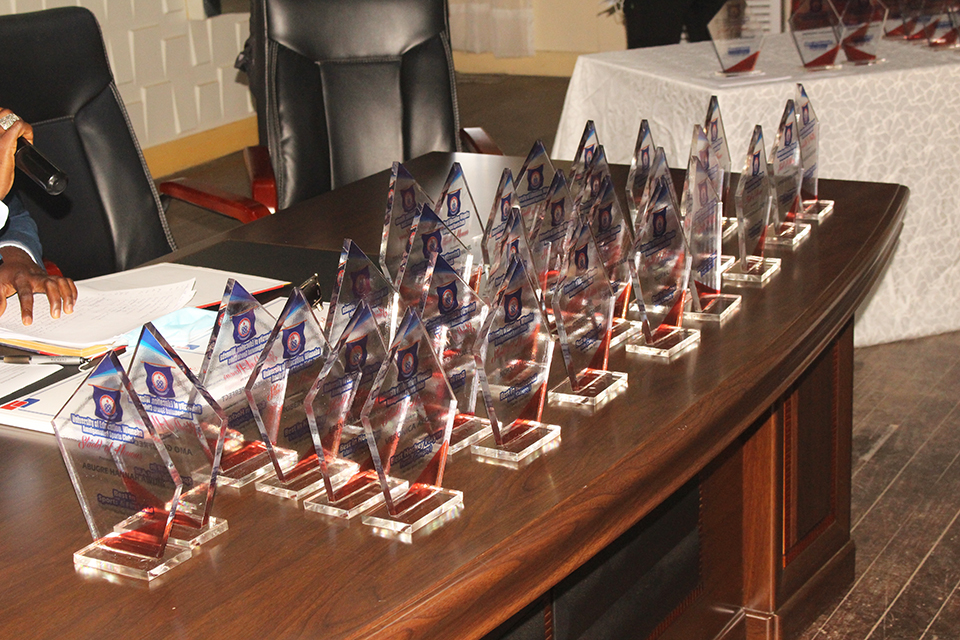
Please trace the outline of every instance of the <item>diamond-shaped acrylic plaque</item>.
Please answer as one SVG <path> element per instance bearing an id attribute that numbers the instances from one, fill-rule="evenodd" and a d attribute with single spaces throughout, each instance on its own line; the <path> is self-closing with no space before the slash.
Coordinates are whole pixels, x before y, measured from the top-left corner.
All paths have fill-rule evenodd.
<path id="1" fill-rule="evenodd" d="M 937 0 L 903 0 L 902 6 L 905 17 L 903 27 L 905 39 L 910 42 L 927 42 L 936 28 L 938 22 L 941 3 Z"/>
<path id="2" fill-rule="evenodd" d="M 883 61 L 878 56 L 878 46 L 884 32 L 884 22 L 887 11 L 885 6 L 878 0 L 848 0 L 842 10 L 841 21 L 841 45 L 846 57 L 849 61 L 859 65 L 872 64 Z"/>
<path id="3" fill-rule="evenodd" d="M 644 196 L 649 197 L 648 183 L 656 148 L 648 121 L 644 118 L 641 122 L 627 180 L 626 191 L 627 206 L 634 229 L 646 206 Z"/>
<path id="4" fill-rule="evenodd" d="M 610 285 L 600 252 L 589 224 L 585 221 L 580 221 L 573 233 L 569 251 L 565 257 L 562 272 L 552 297 L 552 303 L 557 324 L 558 338 L 567 378 L 550 390 L 550 403 L 573 405 L 595 411 L 627 387 L 627 373 L 607 371 L 615 297 Z"/>
<path id="5" fill-rule="evenodd" d="M 594 161 L 594 157 L 600 145 L 594 122 L 589 119 L 585 125 L 577 151 L 570 169 L 568 180 L 571 197 L 576 201 L 580 199 L 580 194 L 584 187 L 587 174 Z"/>
<path id="6" fill-rule="evenodd" d="M 737 223 L 737 218 L 729 213 L 733 209 L 729 192 L 731 164 L 730 154 L 718 100 L 716 96 L 711 96 L 704 125 L 705 133 L 719 168 L 717 178 L 711 172 L 711 177 L 715 182 L 722 207 L 721 214 L 723 240 L 736 233 Z"/>
<path id="7" fill-rule="evenodd" d="M 696 156 L 691 156 L 691 162 L 687 177 L 690 189 L 689 198 L 690 211 L 684 219 L 684 228 L 692 260 L 690 280 L 691 286 L 691 308 L 683 314 L 687 319 L 722 322 L 740 307 L 740 295 L 721 294 L 721 220 L 719 203 L 714 183 L 705 167 Z"/>
<path id="8" fill-rule="evenodd" d="M 481 339 L 476 355 L 481 376 L 481 386 L 488 417 L 493 428 L 493 434 L 473 445 L 470 451 L 481 460 L 516 463 L 557 441 L 560 435 L 560 426 L 541 424 L 540 419 L 546 394 L 553 344 L 537 293 L 537 287 L 530 277 L 522 260 L 514 256 L 503 285 L 500 289 L 482 330 Z"/>
<path id="9" fill-rule="evenodd" d="M 340 519 L 349 519 L 383 502 L 383 493 L 361 422 L 360 415 L 378 373 L 386 359 L 386 350 L 373 313 L 361 300 L 305 399 L 305 409 L 316 447 L 323 450 L 321 469 L 324 483 L 322 491 L 305 499 L 303 505 L 305 509 Z M 393 479 L 389 488 L 396 495 L 407 490 L 408 484 Z M 340 471 L 346 467 L 353 467 L 353 474 L 345 479 Z"/>
<path id="10" fill-rule="evenodd" d="M 489 310 L 483 299 L 440 257 L 436 265 L 422 317 L 426 330 L 432 341 L 444 373 L 457 400 L 458 412 L 454 420 L 450 441 L 450 454 L 464 449 L 490 433 L 490 421 L 476 415 L 477 398 L 479 383 L 475 354 L 481 330 Z"/>
<path id="11" fill-rule="evenodd" d="M 796 0 L 789 21 L 789 26 L 797 49 L 804 67 L 809 70 L 833 69 L 839 66 L 835 64 L 840 48 L 840 18 L 830 0 Z"/>
<path id="12" fill-rule="evenodd" d="M 228 430 L 224 442 L 218 486 L 242 487 L 271 471 L 271 460 L 243 391 L 250 374 L 275 324 L 275 319 L 238 283 L 231 278 L 227 283 L 225 292 L 209 342 L 199 377 L 201 384 L 220 406 L 227 417 Z M 295 453 L 284 454 L 285 465 L 292 466 L 295 462 Z"/>
<path id="13" fill-rule="evenodd" d="M 573 219 L 572 210 L 572 203 L 563 172 L 557 171 L 542 207 L 543 215 L 539 217 L 538 224 L 531 232 L 530 247 L 539 285 L 545 295 L 549 296 L 555 284 Z"/>
<path id="14" fill-rule="evenodd" d="M 323 365 L 328 352 L 328 346 L 312 308 L 298 288 L 293 288 L 287 301 L 246 384 L 245 394 L 273 464 L 273 472 L 257 481 L 256 488 L 260 491 L 296 501 L 318 490 L 321 484 L 320 461 L 313 441 L 304 407 L 304 399 Z M 285 467 L 276 451 L 293 452 L 296 457 L 294 467 Z"/>
<path id="15" fill-rule="evenodd" d="M 408 535 L 442 518 L 446 514 L 463 506 L 462 492 L 443 488 L 442 483 L 452 426 L 457 413 L 457 403 L 426 330 L 416 312 L 408 309 L 361 413 L 361 418 L 381 485 L 387 486 L 388 478 L 409 482 L 409 489 L 399 498 L 384 490 L 384 503 L 363 514 L 362 522 L 373 527 Z"/>
<path id="16" fill-rule="evenodd" d="M 517 198 L 512 171 L 506 167 L 502 173 L 501 178 L 485 228 L 482 243 L 482 249 L 484 262 L 488 275 L 494 266 L 499 257 L 500 249 L 503 243 L 503 237 L 510 221 L 511 212 L 515 209 L 519 215 L 519 202 Z"/>
<path id="17" fill-rule="evenodd" d="M 394 330 L 399 313 L 400 302 L 399 297 L 392 285 L 352 240 L 346 239 L 342 250 L 337 275 L 337 280 L 331 299 L 325 325 L 325 333 L 329 343 L 336 343 L 361 300 L 368 306 L 376 319 L 378 328 L 384 341 L 388 340 Z"/>
<path id="18" fill-rule="evenodd" d="M 484 232 L 484 223 L 477 208 L 460 164 L 455 161 L 451 168 L 437 203 L 437 215 L 468 251 L 466 255 L 455 255 L 455 248 L 446 249 L 442 255 L 447 262 L 457 270 L 460 275 L 476 289 L 479 284 L 479 275 L 482 271 L 483 259 L 482 247 Z"/>
<path id="19" fill-rule="evenodd" d="M 593 161 L 589 167 L 583 183 L 583 187 L 578 193 L 574 194 L 574 210 L 578 215 L 587 216 L 601 192 L 602 183 L 605 178 L 610 179 L 610 170 L 603 145 L 599 145 L 593 155 Z"/>
<path id="20" fill-rule="evenodd" d="M 174 350 L 150 322 L 142 330 L 129 367 L 129 378 L 132 386 L 176 468 L 183 484 L 183 490 L 171 532 L 171 539 L 192 546 L 199 546 L 227 530 L 227 521 L 211 515 L 218 479 L 226 428 L 226 418 L 221 409 Z M 139 523 L 130 521 L 130 528 L 136 529 Z"/>
<path id="21" fill-rule="evenodd" d="M 764 39 L 762 24 L 754 14 L 754 10 L 746 0 L 728 0 L 707 24 L 715 52 L 719 60 L 722 74 L 730 76 L 760 74 L 756 67 Z"/>
<path id="22" fill-rule="evenodd" d="M 487 302 L 492 302 L 507 275 L 512 258 L 516 256 L 523 260 L 525 266 L 529 273 L 536 275 L 537 269 L 530 246 L 528 232 L 524 223 L 523 218 L 518 209 L 512 209 L 495 254 L 481 294 Z M 537 294 L 542 300 L 542 294 L 537 281 L 538 289 Z"/>
<path id="23" fill-rule="evenodd" d="M 935 48 L 955 48 L 960 45 L 960 19 L 957 14 L 958 8 L 955 3 L 948 0 L 932 0 L 928 5 L 932 17 L 930 22 L 924 30 L 928 45 Z"/>
<path id="24" fill-rule="evenodd" d="M 191 557 L 191 547 L 176 544 L 169 539 L 183 486 L 175 466 L 142 406 L 115 354 L 108 351 L 52 421 L 62 455 L 94 542 L 73 555 L 75 566 L 147 580 L 157 577 Z"/>
<path id="25" fill-rule="evenodd" d="M 791 98 L 786 104 L 771 152 L 772 177 L 775 191 L 775 203 L 766 240 L 767 245 L 784 247 L 792 250 L 808 237 L 810 232 L 810 225 L 797 222 L 797 216 L 801 207 L 801 191 L 802 172 L 800 139 L 795 104 Z"/>
<path id="26" fill-rule="evenodd" d="M 723 273 L 724 281 L 737 285 L 751 284 L 762 285 L 780 269 L 780 259 L 764 257 L 764 247 L 774 196 L 768 176 L 764 141 L 761 125 L 755 125 L 736 190 L 735 201 L 739 225 L 738 240 L 740 255 L 739 261 Z"/>
<path id="27" fill-rule="evenodd" d="M 402 164 L 394 162 L 391 175 L 380 253 L 380 266 L 391 284 L 396 285 L 398 281 L 410 235 L 422 207 L 427 204 L 434 208 L 433 202 Z"/>
<path id="28" fill-rule="evenodd" d="M 691 258 L 678 214 L 678 207 L 672 185 L 663 175 L 656 182 L 646 211 L 640 222 L 634 245 L 634 258 L 630 263 L 634 294 L 641 311 L 643 330 L 636 338 L 627 341 L 626 348 L 628 352 L 669 360 L 699 341 L 699 330 L 681 328 L 684 301 L 691 267 Z"/>
<path id="29" fill-rule="evenodd" d="M 457 238 L 449 230 L 428 205 L 424 205 L 414 230 L 411 235 L 404 263 L 398 282 L 398 293 L 403 306 L 421 311 L 437 257 L 445 253 L 455 259 L 465 259 L 467 270 L 472 269 L 472 256 Z"/>
<path id="30" fill-rule="evenodd" d="M 529 229 L 534 229 L 543 210 L 542 204 L 546 199 L 556 171 L 541 141 L 537 140 L 531 149 L 517 176 L 517 197 L 525 225 Z"/>
<path id="31" fill-rule="evenodd" d="M 800 142 L 802 171 L 801 192 L 802 206 L 797 216 L 800 220 L 811 220 L 820 221 L 832 213 L 834 209 L 834 200 L 820 200 L 818 188 L 818 162 L 819 122 L 811 102 L 802 85 L 798 83 L 796 87 L 796 105 L 798 120 L 798 127 Z"/>

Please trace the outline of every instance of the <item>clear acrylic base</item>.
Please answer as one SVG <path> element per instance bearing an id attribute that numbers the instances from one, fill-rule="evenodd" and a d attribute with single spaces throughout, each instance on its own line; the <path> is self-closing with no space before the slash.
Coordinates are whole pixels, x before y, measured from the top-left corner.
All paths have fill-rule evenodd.
<path id="1" fill-rule="evenodd" d="M 126 552 L 108 546 L 111 536 L 107 536 L 74 553 L 74 565 L 76 569 L 87 569 L 125 576 L 130 578 L 149 581 L 166 573 L 171 569 L 192 557 L 192 547 L 168 542 L 162 556 L 158 558 Z"/>
<path id="2" fill-rule="evenodd" d="M 366 472 L 355 476 L 334 491 L 335 499 L 331 500 L 325 490 L 307 498 L 302 502 L 305 510 L 340 519 L 348 520 L 384 502 L 384 494 L 376 474 L 372 472 Z M 409 486 L 408 482 L 387 477 L 390 484 L 391 496 L 397 499 L 405 493 Z"/>
<path id="3" fill-rule="evenodd" d="M 834 212 L 834 201 L 830 200 L 804 200 L 802 203 L 802 208 L 796 217 L 801 220 L 820 222 Z"/>
<path id="4" fill-rule="evenodd" d="M 566 378 L 559 384 L 549 391 L 548 399 L 551 404 L 570 405 L 594 411 L 598 410 L 615 397 L 628 388 L 628 374 L 624 372 L 619 372 L 591 369 L 587 368 L 578 375 L 578 381 L 581 387 L 579 390 L 573 390 L 570 379 Z"/>
<path id="5" fill-rule="evenodd" d="M 741 296 L 734 294 L 719 294 L 706 294 L 699 297 L 701 307 L 701 311 L 684 311 L 684 319 L 706 322 L 723 322 L 731 316 L 740 308 L 741 300 Z"/>
<path id="6" fill-rule="evenodd" d="M 225 519 L 221 519 L 211 516 L 207 518 L 207 525 L 202 525 L 202 515 L 193 515 L 186 512 L 177 511 L 168 538 L 173 544 L 195 548 L 213 539 L 228 530 L 228 523 Z M 114 531 L 118 533 L 128 532 L 136 535 L 137 530 L 145 530 L 164 526 L 168 515 L 161 511 L 149 513 L 143 512 L 133 515 L 115 526 Z"/>
<path id="7" fill-rule="evenodd" d="M 561 430 L 560 426 L 525 420 L 515 420 L 502 434 L 502 443 L 498 444 L 493 434 L 472 445 L 471 453 L 481 461 L 501 461 L 515 464 L 542 450 L 555 441 L 559 440 Z"/>
<path id="8" fill-rule="evenodd" d="M 809 237 L 811 232 L 811 225 L 802 223 L 791 223 L 787 222 L 782 224 L 778 234 L 768 234 L 765 240 L 765 244 L 769 246 L 786 248 L 792 250 Z"/>
<path id="9" fill-rule="evenodd" d="M 661 327 L 654 334 L 654 339 L 652 343 L 647 343 L 644 334 L 640 334 L 638 340 L 628 342 L 626 346 L 627 352 L 668 361 L 696 345 L 700 340 L 700 330 L 677 327 Z"/>
<path id="10" fill-rule="evenodd" d="M 731 268 L 737 261 L 735 256 L 722 254 L 721 253 L 720 258 L 719 270 L 721 274 L 725 272 Z"/>
<path id="11" fill-rule="evenodd" d="M 723 283 L 740 286 L 758 285 L 762 286 L 768 282 L 772 276 L 780 270 L 781 262 L 780 258 L 763 258 L 756 256 L 747 256 L 747 270 L 742 269 L 742 263 L 739 262 L 723 273 Z"/>
<path id="12" fill-rule="evenodd" d="M 280 480 L 275 471 L 263 477 L 254 484 L 258 491 L 292 500 L 300 500 L 309 496 L 323 488 L 323 477 L 319 466 L 315 466 L 291 477 L 284 481 Z M 327 461 L 327 471 L 334 486 L 344 483 L 358 471 L 358 465 L 351 461 L 337 458 Z"/>
<path id="13" fill-rule="evenodd" d="M 468 449 L 472 444 L 491 434 L 492 430 L 489 420 L 484 419 L 473 415 L 465 414 L 458 414 L 455 418 L 453 427 L 451 433 L 448 455 L 451 455 L 460 451 Z"/>
<path id="14" fill-rule="evenodd" d="M 739 225 L 738 218 L 734 217 L 721 217 L 721 239 L 726 240 L 736 232 Z"/>
<path id="15" fill-rule="evenodd" d="M 439 520 L 447 513 L 463 505 L 463 492 L 430 485 L 415 484 L 395 505 L 398 513 L 390 513 L 385 503 L 363 514 L 362 519 L 363 524 L 379 529 L 406 535 L 411 535 L 415 532 Z"/>
<path id="16" fill-rule="evenodd" d="M 610 334 L 610 348 L 616 347 L 624 343 L 641 330 L 642 326 L 639 324 L 623 318 L 614 318 L 613 321 Z"/>
<path id="17" fill-rule="evenodd" d="M 252 442 L 244 445 L 243 449 L 228 456 L 225 451 L 224 459 L 218 479 L 218 487 L 228 487 L 238 489 L 243 487 L 270 473 L 274 470 L 273 463 L 262 442 Z M 297 456 L 295 452 L 284 449 L 274 448 L 282 469 L 291 469 L 297 462 Z"/>

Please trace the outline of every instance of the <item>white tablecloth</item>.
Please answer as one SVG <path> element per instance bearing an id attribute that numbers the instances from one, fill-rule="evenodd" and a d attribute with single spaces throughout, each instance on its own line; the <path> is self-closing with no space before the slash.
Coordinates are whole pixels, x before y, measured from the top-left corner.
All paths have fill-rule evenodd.
<path id="1" fill-rule="evenodd" d="M 788 33 L 767 38 L 757 66 L 765 75 L 725 79 L 714 74 L 719 67 L 710 42 L 580 56 L 571 79 L 554 146 L 553 158 L 573 159 L 586 119 L 593 119 L 610 162 L 629 164 L 641 118 L 649 120 L 655 143 L 664 147 L 671 166 L 685 167 L 694 122 L 704 122 L 709 96 L 718 95 L 735 171 L 739 171 L 754 124 L 762 124 L 769 151 L 786 99 L 794 97 L 796 82 L 802 82 L 821 122 L 820 177 L 901 183 L 911 188 L 907 219 L 898 248 L 884 278 L 856 320 L 856 345 L 861 346 L 923 336 L 960 329 L 960 136 L 960 53 L 895 42 L 882 42 L 880 52 L 887 61 L 866 68 L 845 64 L 840 70 L 805 72 Z"/>

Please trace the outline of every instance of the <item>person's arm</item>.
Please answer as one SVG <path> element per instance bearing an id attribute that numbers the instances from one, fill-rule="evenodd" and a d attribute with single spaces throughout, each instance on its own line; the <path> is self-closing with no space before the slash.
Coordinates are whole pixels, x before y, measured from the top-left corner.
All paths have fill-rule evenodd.
<path id="1" fill-rule="evenodd" d="M 7 109 L 0 109 L 0 190 L 0 198 L 4 199 L 0 210 L 0 258 L 0 316 L 5 311 L 7 297 L 14 294 L 18 296 L 21 308 L 21 319 L 24 325 L 32 324 L 34 293 L 43 293 L 48 297 L 51 317 L 58 319 L 62 311 L 71 314 L 77 295 L 76 286 L 71 279 L 47 274 L 41 263 L 41 249 L 36 225 L 15 193 L 10 193 L 14 180 L 15 158 L 17 139 L 21 135 L 32 142 L 33 136 L 32 127 L 15 116 Z"/>

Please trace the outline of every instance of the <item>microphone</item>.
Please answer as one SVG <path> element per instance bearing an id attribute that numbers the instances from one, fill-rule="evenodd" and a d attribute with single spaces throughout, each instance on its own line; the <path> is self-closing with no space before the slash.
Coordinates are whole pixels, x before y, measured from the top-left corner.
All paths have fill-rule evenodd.
<path id="1" fill-rule="evenodd" d="M 66 174 L 54 165 L 35 148 L 32 144 L 22 137 L 17 139 L 17 150 L 15 154 L 15 166 L 28 176 L 48 193 L 52 195 L 58 195 L 65 190 L 68 180 Z"/>

